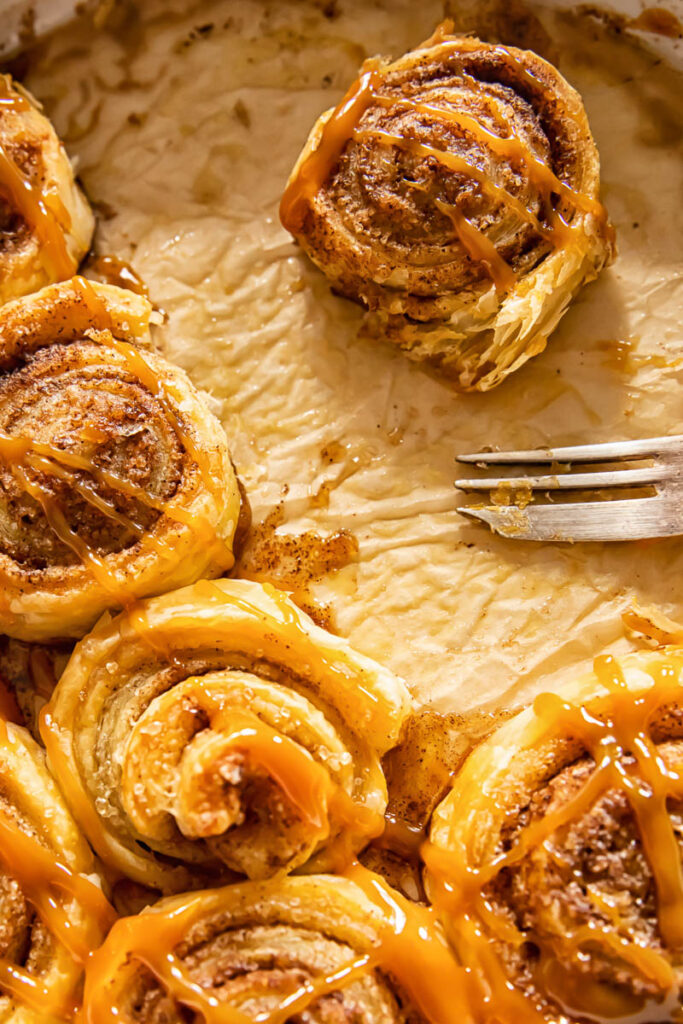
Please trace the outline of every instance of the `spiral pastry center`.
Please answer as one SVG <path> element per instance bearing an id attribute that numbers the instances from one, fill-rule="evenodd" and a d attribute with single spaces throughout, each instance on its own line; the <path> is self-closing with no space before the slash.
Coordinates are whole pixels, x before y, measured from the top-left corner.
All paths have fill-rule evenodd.
<path id="1" fill-rule="evenodd" d="M 548 841 L 532 850 L 518 866 L 503 870 L 486 893 L 499 910 L 510 912 L 525 940 L 520 959 L 510 956 L 519 984 L 530 969 L 539 984 L 561 1004 L 577 1011 L 596 1012 L 610 1018 L 639 1012 L 647 1000 L 657 1001 L 672 984 L 671 970 L 663 958 L 665 947 L 660 928 L 656 878 L 643 849 L 641 834 L 625 792 L 611 789 L 584 815 L 559 829 Z M 553 778 L 545 789 L 538 791 L 517 825 L 527 829 L 547 816 L 558 814 L 581 794 L 597 767 L 591 758 L 583 758 Z M 676 775 L 683 767 L 683 746 L 669 744 L 660 746 L 658 755 L 668 771 Z M 674 799 L 667 807 L 679 842 L 679 858 L 683 860 L 683 802 Z M 636 763 L 634 757 L 623 760 L 624 771 L 633 773 Z M 511 833 L 503 838 L 506 846 L 514 844 L 518 837 Z"/>
<path id="2" fill-rule="evenodd" d="M 572 174 L 573 153 L 553 124 L 552 104 L 540 83 L 505 47 L 491 47 L 478 52 L 444 52 L 438 65 L 419 62 L 365 72 L 323 128 L 321 141 L 286 192 L 280 209 L 284 225 L 295 233 L 301 229 L 306 215 L 305 201 L 314 197 L 334 210 L 342 233 L 377 247 L 389 266 L 429 271 L 429 277 L 410 280 L 414 295 L 437 295 L 444 284 L 454 291 L 491 279 L 504 292 L 555 248 L 571 238 L 571 223 L 577 211 L 589 211 L 605 220 L 601 204 L 564 183 Z M 462 249 L 470 258 L 453 267 L 453 249 Z M 319 190 L 334 167 L 324 194 Z M 395 285 L 406 284 L 397 274 Z M 392 271 L 385 282 L 392 284 Z"/>
<path id="3" fill-rule="evenodd" d="M 248 1019 L 276 1020 L 283 1001 L 350 964 L 355 960 L 354 950 L 345 944 L 310 930 L 281 924 L 275 926 L 255 925 L 229 930 L 204 943 L 183 942 L 177 954 L 188 979 L 213 993 L 220 1005 L 235 1006 Z M 310 1000 L 305 1011 L 305 1019 L 313 1024 L 395 1024 L 403 1018 L 390 983 L 377 972 L 367 972 L 351 980 L 342 991 L 331 992 Z M 131 1019 L 156 1024 L 168 1021 L 168 997 L 150 975 L 137 978 L 137 1000 L 142 1012 L 131 1014 Z M 179 1016 L 170 1018 L 174 1023 L 183 1019 L 177 1010 Z M 129 1005 L 135 1005 L 134 998 L 128 997 Z"/>
<path id="4" fill-rule="evenodd" d="M 33 569 L 79 563 L 78 542 L 101 555 L 125 549 L 151 528 L 182 478 L 182 451 L 177 437 L 158 401 L 143 385 L 112 360 L 103 361 L 101 347 L 85 339 L 65 346 L 53 345 L 39 350 L 28 363 L 0 378 L 0 489 L 0 551 Z"/>
<path id="5" fill-rule="evenodd" d="M 560 1015 L 568 1021 L 666 1021 L 679 1018 L 683 959 L 683 723 L 680 649 L 669 655 L 635 656 L 622 667 L 612 656 L 595 659 L 594 672 L 568 691 L 574 699 L 545 693 L 480 748 L 435 814 L 433 833 L 439 845 L 426 848 L 425 859 L 437 882 L 436 901 L 444 908 L 458 952 L 513 1013 L 528 1012 L 537 1024 Z M 491 781 L 482 785 L 482 773 L 491 771 L 491 750 L 512 752 L 508 763 L 496 767 Z M 468 807 L 468 823 L 455 818 L 460 800 Z M 470 825 L 481 822 L 479 834 Z"/>
<path id="6" fill-rule="evenodd" d="M 366 234 L 385 249 L 387 256 L 399 255 L 414 267 L 428 266 L 433 273 L 452 262 L 451 247 L 462 247 L 472 255 L 477 248 L 480 259 L 462 263 L 459 281 L 449 277 L 451 287 L 461 287 L 490 275 L 504 288 L 515 280 L 515 268 L 527 268 L 550 250 L 547 199 L 538 176 L 528 172 L 549 161 L 550 147 L 533 109 L 513 90 L 497 82 L 479 83 L 468 75 L 434 83 L 403 82 L 397 72 L 379 83 L 371 105 L 351 133 L 354 141 L 343 154 L 329 193 L 347 230 Z M 485 244 L 496 248 L 499 259 Z M 436 287 L 433 280 L 426 294 Z"/>
<path id="7" fill-rule="evenodd" d="M 347 861 L 383 828 L 387 794 L 379 753 L 394 743 L 411 701 L 403 683 L 340 639 L 320 629 L 280 591 L 243 580 L 205 581 L 145 602 L 100 625 L 75 649 L 42 719 L 41 730 L 53 767 L 101 857 L 129 878 L 168 893 L 214 885 L 237 874 L 262 880 L 307 865 L 317 871 Z"/>
<path id="8" fill-rule="evenodd" d="M 187 679 L 153 699 L 134 725 L 123 754 L 121 796 L 124 811 L 141 836 L 152 842 L 171 842 L 179 831 L 185 839 L 204 840 L 209 851 L 233 869 L 254 876 L 267 875 L 292 860 L 298 860 L 330 835 L 332 817 L 339 818 L 339 805 L 352 783 L 351 758 L 330 723 L 304 696 L 246 672 L 227 670 Z"/>

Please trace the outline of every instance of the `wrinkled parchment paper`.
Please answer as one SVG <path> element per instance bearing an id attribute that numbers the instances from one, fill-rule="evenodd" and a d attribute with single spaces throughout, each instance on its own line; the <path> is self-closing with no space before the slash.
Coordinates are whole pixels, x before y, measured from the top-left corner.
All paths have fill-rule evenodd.
<path id="1" fill-rule="evenodd" d="M 155 340 L 207 392 L 226 429 L 258 522 L 283 499 L 281 532 L 350 530 L 359 542 L 359 560 L 317 584 L 317 596 L 332 603 L 336 628 L 362 650 L 401 673 L 422 702 L 455 711 L 522 703 L 604 651 L 629 649 L 620 614 L 634 597 L 683 618 L 683 539 L 625 545 L 535 545 L 500 539 L 456 514 L 454 455 L 486 446 L 519 447 L 607 440 L 683 431 L 683 339 L 681 333 L 681 79 L 671 67 L 627 33 L 612 35 L 591 17 L 537 11 L 562 70 L 583 95 L 603 162 L 604 197 L 618 231 L 619 259 L 582 293 L 543 353 L 492 394 L 459 396 L 387 346 L 357 338 L 361 311 L 333 294 L 279 225 L 276 208 L 288 173 L 316 115 L 339 99 L 364 57 L 377 53 L 399 54 L 428 36 L 445 11 L 437 0 L 227 0 L 194 4 L 149 0 L 138 7 L 103 5 L 99 30 L 88 19 L 62 30 L 41 48 L 26 78 L 75 156 L 89 196 L 99 205 L 98 251 L 129 259 L 169 318 Z M 314 497 L 329 482 L 329 505 Z"/>

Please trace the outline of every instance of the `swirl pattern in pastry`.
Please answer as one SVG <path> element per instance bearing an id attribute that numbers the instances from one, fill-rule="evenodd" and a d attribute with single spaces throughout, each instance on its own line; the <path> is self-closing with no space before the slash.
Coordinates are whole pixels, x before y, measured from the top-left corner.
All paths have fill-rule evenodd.
<path id="1" fill-rule="evenodd" d="M 198 1013 L 206 1024 L 282 1024 L 293 1020 L 319 1024 L 468 1024 L 463 977 L 430 910 L 407 901 L 371 873 L 355 865 L 345 877 L 327 876 L 292 877 L 263 883 L 249 882 L 163 900 L 146 912 L 119 921 L 89 966 L 84 999 L 84 1024 L 182 1024 L 188 1011 Z"/>
<path id="2" fill-rule="evenodd" d="M 613 234 L 599 196 L 599 160 L 581 99 L 554 67 L 533 53 L 452 36 L 442 26 L 426 44 L 394 61 L 370 59 L 338 107 L 323 114 L 314 127 L 290 177 L 280 208 L 282 222 L 332 282 L 336 291 L 366 306 L 369 331 L 398 344 L 410 358 L 439 368 L 462 390 L 488 390 L 543 348 L 577 290 L 597 275 L 613 253 Z"/>
<path id="3" fill-rule="evenodd" d="M 83 635 L 105 609 L 223 572 L 233 565 L 232 543 L 241 503 L 225 435 L 184 372 L 145 348 L 151 305 L 141 295 L 75 278 L 6 304 L 0 312 L 0 631 L 24 641 Z"/>
<path id="4" fill-rule="evenodd" d="M 683 1007 L 683 651 L 676 648 L 627 656 L 620 662 L 610 657 L 597 659 L 594 672 L 556 694 L 541 694 L 532 707 L 507 723 L 471 754 L 433 818 L 430 844 L 425 851 L 431 890 L 457 952 L 505 1020 L 545 1021 L 681 1021 Z"/>
<path id="5" fill-rule="evenodd" d="M 20 90 L 7 74 L 0 77 L 0 303 L 37 290 L 50 283 L 71 277 L 90 246 L 94 227 L 92 211 L 75 181 L 72 167 L 65 151 L 48 119 L 42 114 L 36 101 L 24 89 Z"/>
<path id="6" fill-rule="evenodd" d="M 50 1024 L 71 1019 L 80 1001 L 84 963 L 92 950 L 100 944 L 116 916 L 97 883 L 91 850 L 71 817 L 54 782 L 46 769 L 44 753 L 23 728 L 0 719 L 0 1019 L 5 1024 Z"/>
<path id="7" fill-rule="evenodd" d="M 285 596 L 270 586 L 244 581 L 209 581 L 154 599 L 99 625 L 76 648 L 45 710 L 42 734 L 53 770 L 77 819 L 104 862 L 134 881 L 171 893 L 243 875 L 263 879 L 304 865 L 324 870 L 359 849 L 382 830 L 387 791 L 379 757 L 395 743 L 411 702 L 403 682 L 315 624 Z"/>

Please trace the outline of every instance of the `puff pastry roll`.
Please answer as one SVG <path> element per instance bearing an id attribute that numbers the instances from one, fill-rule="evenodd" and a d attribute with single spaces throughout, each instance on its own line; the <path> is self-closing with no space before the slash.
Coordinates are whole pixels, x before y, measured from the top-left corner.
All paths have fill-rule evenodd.
<path id="1" fill-rule="evenodd" d="M 184 373 L 144 347 L 149 337 L 150 303 L 132 292 L 75 278 L 6 304 L 0 312 L 0 631 L 24 641 L 83 635 L 105 609 L 223 572 L 233 565 L 232 543 L 240 508 L 239 492 L 224 432 Z"/>
<path id="2" fill-rule="evenodd" d="M 23 728 L 0 719 L 0 1019 L 5 1024 L 48 1024 L 72 1019 L 81 997 L 84 964 L 91 950 L 100 944 L 116 916 L 99 887 L 91 850 L 73 821 L 45 765 L 44 753 Z"/>
<path id="3" fill-rule="evenodd" d="M 251 882 L 165 899 L 136 917 L 121 919 L 90 963 L 85 989 L 84 1024 L 104 1024 L 110 1020 L 125 1024 L 182 1024 L 193 1011 L 207 1024 L 283 1024 L 287 1021 L 305 1021 L 310 1024 L 468 1024 L 462 1001 L 463 978 L 429 909 L 409 903 L 373 874 L 356 867 L 345 877 L 324 876 L 292 877 L 270 882 Z"/>
<path id="4" fill-rule="evenodd" d="M 683 648 L 596 660 L 595 671 L 557 693 L 539 696 L 532 707 L 508 722 L 471 754 L 433 818 L 431 844 L 425 852 L 432 896 L 442 912 L 453 945 L 501 1019 L 530 1022 L 639 1021 L 681 1021 L 683 999 Z"/>
<path id="5" fill-rule="evenodd" d="M 368 60 L 341 103 L 319 117 L 291 174 L 280 208 L 282 223 L 329 278 L 337 292 L 366 306 L 368 332 L 398 344 L 411 359 L 437 367 L 461 390 L 488 390 L 542 349 L 579 287 L 596 276 L 613 254 L 613 234 L 599 196 L 599 160 L 581 99 L 554 67 L 533 53 L 449 35 L 443 25 L 426 44 L 394 61 Z"/>
<path id="6" fill-rule="evenodd" d="M 404 684 L 379 665 L 351 649 L 349 644 L 314 625 L 283 593 L 251 581 L 205 581 L 153 600 L 98 626 L 76 648 L 46 708 L 42 731 L 50 762 L 75 816 L 104 862 L 135 881 L 170 893 L 243 875 L 262 879 L 310 862 L 324 870 L 382 831 L 387 792 L 379 756 L 395 743 L 411 702 Z"/>
<path id="7" fill-rule="evenodd" d="M 35 291 L 47 284 L 71 277 L 90 246 L 94 227 L 93 212 L 75 181 L 72 166 L 52 126 L 30 94 L 15 85 L 9 75 L 0 75 L 0 302 Z"/>

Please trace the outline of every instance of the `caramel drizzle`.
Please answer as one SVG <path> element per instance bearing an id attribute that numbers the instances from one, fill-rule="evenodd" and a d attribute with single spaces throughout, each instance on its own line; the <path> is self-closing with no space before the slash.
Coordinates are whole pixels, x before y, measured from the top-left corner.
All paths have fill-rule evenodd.
<path id="1" fill-rule="evenodd" d="M 510 266 L 500 255 L 495 246 L 484 233 L 468 220 L 457 205 L 445 203 L 436 198 L 435 202 L 438 208 L 442 212 L 450 219 L 463 247 L 473 261 L 481 263 L 487 270 L 497 291 L 503 293 L 512 289 L 517 281 L 517 276 Z"/>
<path id="2" fill-rule="evenodd" d="M 341 155 L 362 115 L 374 102 L 381 80 L 379 72 L 374 69 L 362 74 L 351 86 L 324 127 L 316 149 L 308 155 L 289 182 L 282 197 L 280 207 L 280 218 L 283 226 L 293 234 L 299 233 L 303 228 L 310 200 L 319 192 Z"/>
<path id="3" fill-rule="evenodd" d="M 478 975 L 483 989 L 495 990 L 494 1006 L 506 1006 L 511 1015 L 527 1014 L 526 1019 L 540 1022 L 545 1020 L 519 991 L 513 989 L 487 935 L 492 933 L 500 940 L 518 948 L 531 938 L 553 963 L 553 950 L 544 949 L 543 937 L 522 932 L 487 901 L 483 891 L 503 869 L 519 864 L 534 848 L 546 844 L 557 831 L 588 813 L 607 792 L 617 789 L 625 793 L 632 810 L 657 891 L 659 930 L 664 944 L 673 950 L 683 949 L 683 872 L 680 849 L 666 802 L 670 797 L 683 797 L 683 778 L 666 767 L 647 729 L 656 711 L 670 702 L 680 702 L 683 692 L 680 678 L 683 660 L 652 667 L 653 686 L 636 694 L 631 693 L 617 661 L 611 656 L 597 658 L 593 669 L 612 702 L 610 710 L 596 714 L 550 693 L 539 695 L 533 706 L 545 735 L 580 739 L 597 767 L 577 795 L 564 805 L 528 826 L 510 849 L 482 865 L 473 865 L 467 848 L 461 842 L 447 850 L 428 843 L 423 847 L 423 857 L 436 882 L 435 902 L 451 917 L 456 944 L 466 964 Z M 665 1019 L 648 1016 L 678 1005 L 678 988 L 669 958 L 628 938 L 586 925 L 563 937 L 563 945 L 578 952 L 588 944 L 602 944 L 654 982 L 665 992 L 664 1002 L 649 1001 L 638 1020 Z M 566 1009 L 569 1001 L 546 985 L 549 996 Z M 624 762 L 629 754 L 636 760 L 633 768 Z M 575 1011 L 579 1017 L 585 1015 L 585 1009 Z"/>
<path id="4" fill-rule="evenodd" d="M 481 189 L 497 202 L 506 204 L 541 235 L 547 233 L 536 216 L 523 205 L 520 201 L 490 179 L 486 173 L 470 164 L 467 159 L 454 153 L 421 143 L 415 139 L 378 129 L 355 129 L 352 136 L 357 140 L 372 139 L 384 144 L 398 148 L 420 156 L 434 158 L 446 168 L 464 176 L 470 177 L 480 185 Z"/>
<path id="5" fill-rule="evenodd" d="M 306 749 L 288 736 L 279 732 L 255 715 L 235 708 L 218 694 L 201 685 L 196 693 L 197 707 L 209 715 L 209 729 L 222 735 L 221 756 L 230 750 L 247 755 L 249 761 L 261 767 L 276 784 L 290 805 L 297 809 L 302 820 L 315 831 L 322 831 L 327 820 L 329 804 L 337 788 L 323 765 L 316 761 Z"/>
<path id="6" fill-rule="evenodd" d="M 131 264 L 113 255 L 102 255 L 95 258 L 89 265 L 89 269 L 110 284 L 127 289 L 149 299 L 149 291 L 145 282 L 135 270 Z"/>
<path id="7" fill-rule="evenodd" d="M 27 175 L 20 169 L 0 141 L 0 191 L 5 193 L 27 224 L 32 225 L 40 242 L 40 257 L 51 270 L 57 279 L 65 279 L 71 276 L 76 266 L 76 262 L 69 253 L 66 238 L 55 208 L 58 204 L 62 216 L 68 218 L 67 212 L 53 191 L 45 187 L 40 188 L 33 184 Z M 4 110 L 20 114 L 33 110 L 26 98 L 10 89 L 6 78 L 0 74 L 0 116 Z"/>
<path id="8" fill-rule="evenodd" d="M 457 205 L 447 203 L 435 197 L 435 205 L 451 222 L 457 234 L 461 244 L 472 260 L 483 264 L 493 281 L 497 291 L 504 292 L 512 288 L 517 280 L 517 276 L 508 263 L 504 260 L 488 237 L 466 218 Z M 406 179 L 406 184 L 412 189 L 428 193 L 426 187 Z"/>
<path id="9" fill-rule="evenodd" d="M 6 76 L 0 74 L 0 114 L 3 110 L 18 113 L 23 113 L 33 109 L 27 98 L 17 91 L 13 90 L 9 85 Z"/>
<path id="10" fill-rule="evenodd" d="M 77 1003 L 72 993 L 60 990 L 63 986 L 45 984 L 39 976 L 33 975 L 4 959 L 0 959 L 0 992 L 36 1013 L 40 1014 L 42 1018 L 55 1016 L 69 1020 L 73 1018 L 77 1008 Z"/>
<path id="11" fill-rule="evenodd" d="M 61 542 L 74 552 L 100 586 L 108 592 L 117 603 L 125 607 L 131 603 L 125 580 L 121 580 L 106 556 L 101 556 L 71 528 L 49 489 L 28 475 L 28 469 L 65 481 L 95 509 L 140 538 L 144 535 L 161 557 L 172 553 L 168 545 L 130 516 L 120 512 L 113 503 L 100 495 L 90 482 L 77 478 L 76 471 L 86 472 L 95 482 L 135 499 L 167 516 L 171 520 L 192 528 L 204 525 L 208 542 L 225 551 L 225 569 L 233 564 L 232 553 L 228 559 L 227 546 L 216 537 L 210 524 L 181 506 L 182 497 L 165 503 L 156 499 L 142 488 L 105 469 L 95 466 L 91 458 L 24 437 L 9 436 L 0 430 L 0 457 L 25 492 L 38 502 L 51 529 Z M 192 436 L 179 419 L 173 407 L 174 391 L 160 379 L 141 353 L 132 345 L 114 337 L 108 329 L 97 333 L 96 344 L 114 349 L 123 360 L 124 366 L 158 402 L 184 450 L 197 467 L 206 489 L 214 488 L 217 482 L 210 470 L 208 456 L 197 447 Z M 105 304 L 87 279 L 75 276 L 72 285 L 86 305 L 96 323 L 108 324 L 111 319 Z"/>
<path id="12" fill-rule="evenodd" d="M 506 135 L 499 135 L 489 130 L 476 118 L 471 115 L 445 107 L 440 109 L 432 104 L 404 98 L 379 95 L 375 97 L 377 104 L 385 108 L 414 111 L 442 123 L 451 124 L 472 136 L 494 153 L 514 163 L 522 164 L 526 168 L 530 181 L 544 191 L 548 197 L 555 194 L 570 207 L 592 215 L 604 225 L 607 221 L 606 209 L 599 201 L 570 187 L 564 182 L 518 138 L 510 134 L 510 123 L 492 110 L 498 125 L 506 131 Z M 542 236 L 550 241 L 555 236 L 561 240 L 566 240 L 574 228 L 558 214 L 556 210 L 551 209 L 549 213 L 551 225 L 550 231 L 538 222 L 530 222 Z M 514 198 L 504 190 L 495 196 L 509 206 Z M 524 212 L 512 204 L 517 213 L 525 219 L 529 211 L 524 207 Z M 429 154 L 435 156 L 441 149 Z M 485 183 L 479 182 L 485 191 Z M 468 75 L 463 77 L 476 81 Z"/>
<path id="13" fill-rule="evenodd" d="M 539 158 L 518 138 L 510 134 L 499 135 L 486 128 L 476 117 L 458 110 L 404 98 L 398 98 L 379 94 L 375 98 L 375 102 L 386 109 L 413 111 L 423 114 L 435 121 L 453 125 L 469 134 L 497 155 L 525 166 L 531 181 L 549 193 L 555 193 L 569 204 L 585 213 L 590 213 L 599 218 L 605 218 L 605 208 L 599 201 L 570 187 L 557 176 L 548 165 Z M 509 132 L 510 128 L 509 122 L 497 117 L 499 125 Z"/>
<path id="14" fill-rule="evenodd" d="M 416 1006 L 431 1024 L 473 1024 L 472 1013 L 471 983 L 466 973 L 456 962 L 442 935 L 438 922 L 438 914 L 435 908 L 414 903 L 391 889 L 381 877 L 354 861 L 341 873 L 362 889 L 366 897 L 380 913 L 382 921 L 379 952 L 377 956 L 377 964 L 397 978 Z"/>
<path id="15" fill-rule="evenodd" d="M 82 965 L 118 916 L 100 889 L 85 876 L 75 873 L 57 858 L 54 853 L 20 828 L 6 813 L 0 816 L 0 865 L 20 886 L 25 897 L 35 908 L 39 916 L 58 942 L 62 944 L 77 963 Z M 59 978 L 49 986 L 43 979 L 4 959 L 0 959 L 0 990 L 37 1012 L 71 1017 L 75 1009 L 72 992 L 65 990 L 64 981 Z M 0 718 L 0 743 L 6 747 L 14 747 L 15 743 L 5 721 Z M 77 904 L 86 915 L 83 920 L 74 915 L 73 903 Z M 63 893 L 69 902 L 65 903 L 56 894 Z"/>
<path id="16" fill-rule="evenodd" d="M 298 743 L 274 729 L 254 715 L 239 711 L 206 688 L 201 688 L 202 708 L 210 714 L 210 728 L 221 733 L 232 746 L 263 767 L 311 828 L 321 831 L 330 820 L 339 828 L 339 834 L 328 848 L 336 859 L 345 863 L 350 857 L 354 839 L 359 833 L 371 839 L 382 833 L 385 820 L 380 813 L 355 801 L 342 785 L 331 778 L 326 768 Z M 285 644 L 298 640 L 304 643 L 307 663 L 318 662 L 322 675 L 346 678 L 350 667 L 342 652 L 335 651 L 335 662 L 327 657 L 313 642 L 301 623 L 297 609 L 292 606 L 286 594 L 267 583 L 262 587 L 277 606 L 279 617 L 271 616 L 247 600 L 224 592 L 214 581 L 202 580 L 194 585 L 202 599 L 238 609 L 263 624 L 263 629 L 282 637 Z M 127 612 L 127 619 L 143 641 L 172 663 L 178 663 L 171 644 L 149 627 L 142 605 Z M 357 688 L 369 700 L 376 704 L 377 698 L 358 679 Z"/>
<path id="17" fill-rule="evenodd" d="M 168 911 L 151 910 L 116 923 L 104 945 L 93 956 L 87 968 L 84 999 L 84 1024 L 103 1024 L 123 1021 L 116 1000 L 133 980 L 139 962 L 152 972 L 173 999 L 203 1016 L 205 1024 L 283 1024 L 312 1007 L 322 996 L 339 991 L 377 968 L 390 973 L 430 1024 L 471 1024 L 465 972 L 457 965 L 440 931 L 434 910 L 411 903 L 390 889 L 381 878 L 354 861 L 343 873 L 361 889 L 372 906 L 378 940 L 369 952 L 354 956 L 348 963 L 318 977 L 304 980 L 292 991 L 280 995 L 277 1008 L 252 1015 L 226 1003 L 192 980 L 188 970 L 174 950 L 194 926 L 221 912 L 221 890 L 201 894 Z"/>
<path id="18" fill-rule="evenodd" d="M 518 139 L 510 134 L 502 136 L 490 131 L 471 115 L 402 97 L 383 95 L 380 90 L 383 75 L 376 69 L 363 73 L 349 90 L 324 126 L 317 146 L 303 161 L 288 184 L 281 202 L 280 215 L 283 226 L 295 235 L 302 232 L 310 203 L 332 173 L 347 143 L 367 139 L 437 161 L 449 170 L 475 181 L 483 193 L 514 211 L 524 223 L 530 224 L 539 235 L 555 247 L 565 246 L 575 232 L 583 230 L 581 222 L 573 223 L 552 207 L 551 198 L 555 194 L 571 209 L 592 215 L 608 230 L 606 209 L 599 201 L 572 188 L 556 176 L 552 170 Z M 365 111 L 374 104 L 389 110 L 411 110 L 442 123 L 450 123 L 463 130 L 496 154 L 525 167 L 531 181 L 545 192 L 545 224 L 517 198 L 493 181 L 467 158 L 422 143 L 412 137 L 377 129 L 360 129 L 358 125 Z M 516 275 L 486 236 L 469 221 L 458 207 L 436 199 L 436 206 L 451 219 L 459 240 L 470 258 L 485 267 L 499 292 L 509 291 L 517 281 Z M 527 85 L 537 91 L 544 88 L 543 83 L 505 48 L 498 45 L 493 52 Z M 459 55 L 458 45 L 437 33 L 432 40 L 434 46 Z M 509 123 L 489 104 L 498 124 L 509 131 Z M 481 91 L 481 83 L 463 71 L 461 78 Z"/>
<path id="19" fill-rule="evenodd" d="M 326 656 L 318 645 L 314 648 L 312 639 L 302 624 L 299 611 L 290 601 L 287 594 L 267 583 L 262 585 L 263 589 L 275 604 L 277 608 L 277 615 L 270 615 L 247 600 L 225 592 L 214 582 L 207 579 L 197 582 L 196 587 L 202 598 L 228 605 L 232 604 L 252 617 L 262 620 L 265 629 L 272 630 L 283 637 L 286 643 L 289 634 L 304 644 L 308 656 L 319 663 L 321 674 L 347 682 L 349 673 L 353 670 L 345 654 L 338 650 L 334 650 L 334 660 Z M 378 697 L 364 685 L 355 671 L 355 689 L 362 693 L 365 700 L 371 704 L 378 704 Z"/>
<path id="20" fill-rule="evenodd" d="M 26 492 L 40 504 L 49 525 L 55 535 L 78 556 L 83 565 L 89 569 L 93 578 L 119 602 L 126 602 L 126 592 L 124 584 L 120 582 L 117 576 L 110 568 L 105 557 L 101 556 L 70 527 L 61 509 L 39 482 L 31 480 L 21 467 L 15 465 L 12 470 Z"/>
<path id="21" fill-rule="evenodd" d="M 90 571 L 99 584 L 121 602 L 125 602 L 127 595 L 116 574 L 108 565 L 106 557 L 102 557 L 69 526 L 51 491 L 38 480 L 29 476 L 28 470 L 64 480 L 93 507 L 140 537 L 146 532 L 141 524 L 119 511 L 114 504 L 101 496 L 90 483 L 77 478 L 75 471 L 86 471 L 93 480 L 117 491 L 136 498 L 149 507 L 165 511 L 163 504 L 157 501 L 144 490 L 108 471 L 97 467 L 88 457 L 27 438 L 11 436 L 0 431 L 0 457 L 24 491 L 39 504 L 52 531 L 80 560 Z"/>
<path id="22" fill-rule="evenodd" d="M 384 825 L 383 815 L 355 799 L 311 754 L 295 741 L 279 733 L 257 718 L 234 709 L 205 689 L 206 707 L 212 711 L 211 727 L 224 733 L 233 746 L 264 767 L 286 797 L 313 829 L 322 830 L 327 823 L 335 827 L 325 850 L 340 863 L 346 863 L 355 851 L 359 834 L 371 840 L 382 833 Z M 203 599 L 242 611 L 266 633 L 281 638 L 284 646 L 300 643 L 301 660 L 331 680 L 337 678 L 348 684 L 349 674 L 353 672 L 356 688 L 369 703 L 377 703 L 378 697 L 367 689 L 343 652 L 335 650 L 329 658 L 307 633 L 299 618 L 300 614 L 284 594 L 267 583 L 263 587 L 277 607 L 277 615 L 270 615 L 245 599 L 226 593 L 214 582 L 202 579 L 194 588 Z M 53 769 L 79 822 L 105 862 L 111 863 L 111 840 L 71 763 L 70 729 L 65 729 L 53 717 L 52 705 L 48 702 L 41 711 L 40 731 Z M 149 626 L 143 604 L 126 610 L 125 619 L 148 647 L 173 664 L 179 663 L 173 649 L 174 633 L 167 639 L 163 631 Z M 168 628 L 173 631 L 179 628 L 172 622 Z"/>
<path id="23" fill-rule="evenodd" d="M 210 488 L 216 481 L 210 469 L 207 455 L 197 447 L 192 436 L 175 411 L 175 406 L 182 404 L 172 385 L 161 380 L 139 349 L 117 337 L 109 330 L 97 333 L 96 343 L 114 351 L 121 357 L 127 370 L 151 393 L 163 410 L 182 446 L 196 464 L 206 488 Z M 107 324 L 110 317 L 106 306 L 91 283 L 83 276 L 73 278 L 72 284 L 91 311 L 94 320 Z"/>

